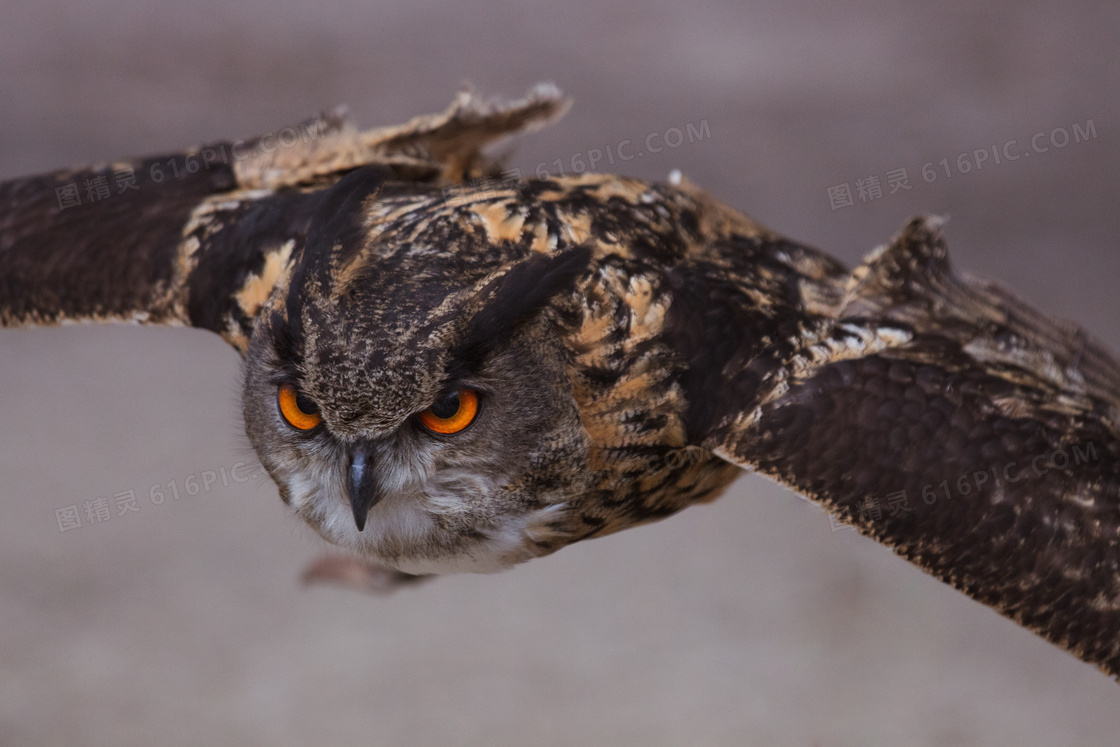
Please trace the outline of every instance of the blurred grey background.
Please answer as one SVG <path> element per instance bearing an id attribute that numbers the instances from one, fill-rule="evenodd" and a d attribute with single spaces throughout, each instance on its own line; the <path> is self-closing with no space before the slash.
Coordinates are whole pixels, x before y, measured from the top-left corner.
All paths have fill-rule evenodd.
<path id="1" fill-rule="evenodd" d="M 323 546 L 285 510 L 272 483 L 259 479 L 186 495 L 186 480 L 252 460 L 238 411 L 239 358 L 216 335 L 181 329 L 69 327 L 0 333 L 0 745 L 699 744 L 803 745 L 1114 744 L 1120 731 L 1120 688 L 1101 674 L 847 530 L 834 532 L 822 510 L 759 478 L 743 477 L 723 499 L 649 527 L 581 545 L 500 575 L 445 578 L 383 599 L 297 584 L 300 570 Z M 1089 2 L 950 2 L 922 8 L 875 2 L 693 0 L 687 3 L 367 2 L 268 3 L 2 0 L 0 15 L 0 178 L 272 131 L 344 102 L 363 126 L 394 124 L 443 107 L 466 80 L 486 94 L 517 96 L 538 80 L 553 80 L 576 100 L 565 121 L 517 143 L 512 163 L 526 174 L 601 150 L 599 169 L 662 180 L 673 167 L 764 223 L 853 263 L 919 212 L 949 214 L 948 237 L 957 265 L 1003 281 L 1042 309 L 1073 319 L 1120 351 L 1120 203 L 1120 5 Z M 112 520 L 89 525 L 83 505 L 108 497 Z M 84 526 L 60 533 L 55 511 L 77 505 Z M 174 480 L 182 496 L 154 506 L 148 492 Z M 114 495 L 135 490 L 140 511 L 117 515 Z M 678 128 L 711 134 L 669 149 Z M 605 163 L 622 140 L 633 160 Z M 888 185 L 905 168 L 910 188 Z"/>

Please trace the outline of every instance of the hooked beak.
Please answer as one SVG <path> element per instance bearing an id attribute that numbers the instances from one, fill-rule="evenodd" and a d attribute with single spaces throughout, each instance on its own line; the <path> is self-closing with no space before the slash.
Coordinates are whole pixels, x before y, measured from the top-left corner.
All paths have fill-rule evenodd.
<path id="1" fill-rule="evenodd" d="M 380 501 L 383 496 L 373 467 L 370 463 L 371 447 L 367 444 L 358 444 L 352 449 L 347 484 L 348 495 L 356 526 L 359 532 L 364 531 L 368 513 L 371 507 Z"/>

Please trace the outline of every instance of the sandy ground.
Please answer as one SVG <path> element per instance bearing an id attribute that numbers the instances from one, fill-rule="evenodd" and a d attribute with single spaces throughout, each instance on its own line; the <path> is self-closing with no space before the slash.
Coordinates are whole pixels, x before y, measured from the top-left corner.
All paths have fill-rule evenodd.
<path id="1" fill-rule="evenodd" d="M 239 360 L 218 338 L 193 330 L 74 327 L 0 334 L 0 745 L 696 744 L 809 745 L 1110 744 L 1120 735 L 1120 689 L 1104 676 L 849 531 L 833 532 L 823 511 L 762 479 L 743 477 L 722 500 L 659 524 L 572 548 L 501 575 L 448 578 L 383 599 L 297 585 L 298 572 L 322 544 L 287 513 L 271 483 L 259 478 L 187 496 L 186 481 L 253 459 L 237 415 Z M 273 130 L 343 102 L 364 125 L 391 124 L 443 106 L 463 80 L 487 92 L 517 95 L 537 80 L 554 79 L 577 101 L 565 122 L 519 143 L 514 163 L 528 173 L 630 141 L 631 160 L 596 167 L 655 179 L 676 168 L 764 222 L 853 263 L 919 211 L 952 215 L 947 234 L 958 265 L 1005 282 L 1041 308 L 1081 323 L 1120 350 L 1119 256 L 1120 6 L 1091 3 L 949 3 L 921 11 L 877 3 L 569 3 L 263 3 L 110 1 L 94 4 L 4 0 L 0 13 L 0 178 Z M 134 490 L 141 510 L 60 534 L 55 510 Z M 148 493 L 172 480 L 183 495 L 154 506 Z M 861 201 L 856 180 L 878 175 L 883 193 Z M 833 209 L 828 189 L 846 183 L 854 204 Z M 911 188 L 888 191 L 888 172 L 903 168 Z M 705 124 L 711 137 L 659 148 Z M 1020 157 L 996 164 L 991 148 Z"/>

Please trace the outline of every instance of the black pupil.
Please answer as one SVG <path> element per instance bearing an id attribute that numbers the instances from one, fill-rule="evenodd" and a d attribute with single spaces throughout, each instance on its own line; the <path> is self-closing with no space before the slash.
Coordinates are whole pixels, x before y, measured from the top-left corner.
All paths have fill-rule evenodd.
<path id="1" fill-rule="evenodd" d="M 299 410 L 305 414 L 310 415 L 318 414 L 318 408 L 313 401 L 301 393 L 297 393 L 296 398 L 296 404 Z"/>
<path id="2" fill-rule="evenodd" d="M 448 419 L 454 416 L 459 410 L 459 394 L 456 392 L 441 399 L 430 408 L 432 414 L 441 419 Z"/>

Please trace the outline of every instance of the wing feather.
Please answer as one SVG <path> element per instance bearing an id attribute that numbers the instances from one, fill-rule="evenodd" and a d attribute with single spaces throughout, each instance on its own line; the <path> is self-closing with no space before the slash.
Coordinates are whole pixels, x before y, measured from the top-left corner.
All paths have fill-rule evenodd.
<path id="1" fill-rule="evenodd" d="M 1104 348 L 1075 326 L 1042 315 L 994 284 L 957 275 L 950 266 L 937 219 L 918 219 L 852 273 L 834 317 L 806 320 L 803 344 L 785 359 L 784 375 L 770 379 L 768 396 L 754 397 L 707 436 L 706 445 L 727 460 L 770 476 L 814 500 L 931 573 L 1113 675 L 1120 674 L 1120 443 L 1117 412 L 1120 368 Z"/>

